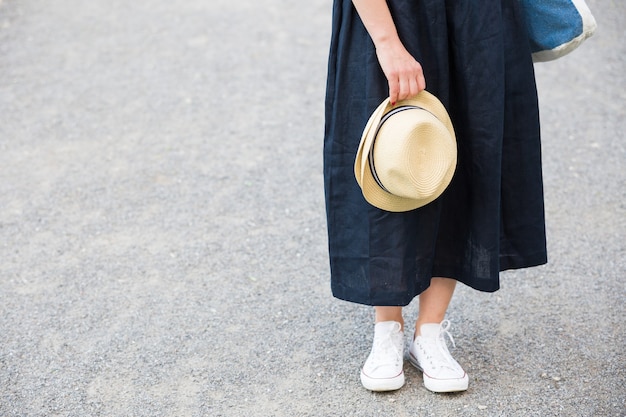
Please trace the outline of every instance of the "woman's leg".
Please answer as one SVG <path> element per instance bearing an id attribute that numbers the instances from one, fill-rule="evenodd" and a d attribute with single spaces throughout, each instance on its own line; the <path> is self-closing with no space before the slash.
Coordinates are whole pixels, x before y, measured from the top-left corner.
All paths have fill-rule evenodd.
<path id="1" fill-rule="evenodd" d="M 393 307 L 381 306 L 376 306 L 375 309 L 375 321 L 376 323 L 388 321 L 395 321 L 400 323 L 403 329 L 404 327 L 404 323 L 402 313 L 402 307 L 398 307 L 392 306 Z"/>
<path id="2" fill-rule="evenodd" d="M 416 335 L 418 335 L 420 326 L 426 323 L 440 323 L 444 320 L 446 312 L 454 292 L 456 285 L 456 280 L 448 278 L 433 278 L 430 287 L 419 296 L 419 314 L 416 323 Z M 404 323 L 402 313 L 402 307 L 388 306 L 375 306 L 375 322 L 394 321 L 399 322 L 403 327 Z"/>
<path id="3" fill-rule="evenodd" d="M 402 307 L 375 307 L 376 315 L 376 322 L 374 330 L 374 339 L 372 349 L 361 371 L 361 381 L 364 387 L 373 391 L 387 391 L 399 389 L 404 385 L 403 361 L 404 357 L 404 341 L 402 311 Z"/>
<path id="4" fill-rule="evenodd" d="M 428 289 L 421 293 L 419 297 L 419 311 L 418 318 L 415 325 L 415 336 L 419 335 L 421 325 L 428 323 L 440 323 L 444 320 L 446 312 L 450 302 L 456 286 L 456 280 L 448 278 L 432 278 L 431 284 Z"/>
<path id="5" fill-rule="evenodd" d="M 447 347 L 445 337 L 448 332 L 449 323 L 443 323 L 445 315 L 456 285 L 456 280 L 445 278 L 433 278 L 430 287 L 419 296 L 419 315 L 416 323 L 415 338 L 409 350 L 409 358 L 412 364 L 423 371 L 423 377 L 426 388 L 435 392 L 447 392 L 462 391 L 468 389 L 468 376 L 462 368 L 450 354 Z"/>

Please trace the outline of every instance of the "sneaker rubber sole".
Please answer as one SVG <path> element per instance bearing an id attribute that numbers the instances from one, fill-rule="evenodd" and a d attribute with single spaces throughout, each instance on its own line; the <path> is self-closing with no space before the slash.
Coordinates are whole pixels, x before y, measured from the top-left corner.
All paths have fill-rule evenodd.
<path id="1" fill-rule="evenodd" d="M 383 391 L 391 391 L 400 389 L 404 385 L 405 381 L 404 373 L 403 371 L 395 377 L 387 378 L 371 378 L 361 371 L 360 377 L 363 386 L 370 391 L 374 391 L 378 392 Z"/>
<path id="2" fill-rule="evenodd" d="M 430 391 L 439 393 L 464 391 L 468 389 L 469 381 L 467 373 L 464 373 L 463 378 L 447 379 L 438 379 L 432 378 L 426 374 L 420 366 L 416 358 L 411 354 L 409 354 L 409 362 L 415 367 L 423 373 L 424 386 Z"/>

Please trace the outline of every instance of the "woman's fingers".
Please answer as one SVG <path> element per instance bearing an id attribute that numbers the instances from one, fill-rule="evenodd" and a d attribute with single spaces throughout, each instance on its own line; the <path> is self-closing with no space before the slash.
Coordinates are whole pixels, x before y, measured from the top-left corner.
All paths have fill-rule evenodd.
<path id="1" fill-rule="evenodd" d="M 425 88 L 425 84 L 424 77 L 421 65 L 401 46 L 397 48 L 388 48 L 382 47 L 377 49 L 378 58 L 389 85 L 389 92 L 390 102 L 394 104 L 399 101 L 412 97 L 416 95 Z"/>
<path id="2" fill-rule="evenodd" d="M 418 92 L 423 90 L 426 89 L 426 85 L 425 78 L 422 71 L 422 73 L 418 78 Z"/>
<path id="3" fill-rule="evenodd" d="M 419 69 L 395 78 L 389 79 L 389 87 L 390 99 L 392 103 L 416 96 L 421 91 L 425 89 L 425 80 L 420 67 Z"/>
<path id="4" fill-rule="evenodd" d="M 399 100 L 403 100 L 409 97 L 410 95 L 410 85 L 411 79 L 408 77 L 401 77 L 399 81 L 399 95 L 398 93 Z"/>
<path id="5" fill-rule="evenodd" d="M 391 104 L 394 105 L 399 99 L 400 88 L 399 85 L 399 78 L 396 76 L 391 75 L 388 79 L 389 89 L 389 96 Z"/>
<path id="6" fill-rule="evenodd" d="M 409 97 L 413 97 L 417 95 L 419 92 L 420 91 L 418 87 L 418 79 L 417 77 L 415 78 L 411 78 L 409 81 Z"/>

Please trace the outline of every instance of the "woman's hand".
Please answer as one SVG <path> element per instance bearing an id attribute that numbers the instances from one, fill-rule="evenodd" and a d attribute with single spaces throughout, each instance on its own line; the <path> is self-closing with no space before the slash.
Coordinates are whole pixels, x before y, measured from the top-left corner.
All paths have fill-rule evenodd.
<path id="1" fill-rule="evenodd" d="M 379 62 L 389 84 L 389 95 L 391 104 L 394 105 L 398 101 L 416 96 L 419 92 L 425 89 L 425 80 L 422 67 L 408 52 L 399 41 L 394 42 L 383 42 L 376 45 L 376 51 Z"/>
<path id="2" fill-rule="evenodd" d="M 425 88 L 425 81 L 421 65 L 411 56 L 399 39 L 390 11 L 385 0 L 352 0 L 357 11 L 376 48 L 377 57 L 389 84 L 389 95 L 391 103 L 394 104 L 398 101 L 415 96 Z"/>

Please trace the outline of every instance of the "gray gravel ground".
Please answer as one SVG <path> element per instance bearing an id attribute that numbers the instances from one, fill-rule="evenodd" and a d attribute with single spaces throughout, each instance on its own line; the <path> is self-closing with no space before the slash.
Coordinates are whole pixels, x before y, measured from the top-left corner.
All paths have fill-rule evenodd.
<path id="1" fill-rule="evenodd" d="M 0 416 L 626 416 L 625 335 L 626 207 L 625 76 L 625 3 L 620 0 L 588 0 L 600 24 L 596 36 L 568 58 L 537 66 L 544 134 L 545 182 L 550 261 L 547 266 L 503 274 L 501 291 L 488 295 L 460 287 L 449 313 L 457 343 L 454 353 L 471 375 L 470 390 L 458 395 L 437 395 L 424 390 L 419 372 L 406 365 L 408 384 L 397 393 L 373 394 L 360 387 L 358 369 L 370 349 L 372 309 L 334 300 L 329 291 L 321 165 L 323 106 L 331 1 L 122 0 L 0 0 Z M 415 319 L 415 304 L 406 309 L 406 320 Z"/>

